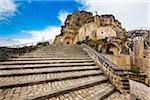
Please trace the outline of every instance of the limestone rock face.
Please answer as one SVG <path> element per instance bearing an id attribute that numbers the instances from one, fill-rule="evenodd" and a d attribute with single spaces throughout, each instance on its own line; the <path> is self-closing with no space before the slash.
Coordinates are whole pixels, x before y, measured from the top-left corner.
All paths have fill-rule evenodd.
<path id="1" fill-rule="evenodd" d="M 150 49 L 150 30 L 133 30 L 131 31 L 125 32 L 118 34 L 118 37 L 126 37 L 131 39 L 132 40 L 137 37 L 143 37 L 144 39 L 144 45 L 145 49 Z"/>
<path id="2" fill-rule="evenodd" d="M 54 44 L 63 43 L 67 43 L 72 44 L 76 35 L 78 32 L 79 28 L 83 26 L 84 24 L 88 23 L 93 22 L 93 17 L 92 13 L 83 11 L 77 11 L 72 14 L 67 16 L 66 20 L 65 21 L 64 26 L 60 27 L 62 28 L 61 30 L 61 34 L 57 36 L 56 37 L 54 41 Z"/>
<path id="3" fill-rule="evenodd" d="M 56 37 L 54 41 L 54 44 L 64 43 L 65 44 L 74 44 L 78 39 L 76 38 L 79 33 L 79 29 L 85 25 L 88 24 L 96 22 L 94 23 L 97 24 L 100 28 L 101 26 L 103 27 L 108 26 L 115 30 L 116 33 L 125 32 L 125 29 L 123 29 L 120 22 L 116 20 L 114 16 L 112 15 L 104 15 L 98 16 L 100 15 L 93 16 L 93 14 L 89 12 L 83 11 L 76 11 L 70 15 L 68 15 L 64 24 L 65 25 L 60 28 L 62 28 L 61 30 L 61 34 L 57 36 Z M 80 37 L 79 35 L 78 37 Z"/>
<path id="4" fill-rule="evenodd" d="M 116 19 L 115 18 L 113 15 L 100 15 L 102 16 L 98 16 L 100 21 L 100 26 L 111 26 L 116 32 L 117 33 L 125 32 L 125 31 L 124 27 L 123 29 L 121 23 Z"/>

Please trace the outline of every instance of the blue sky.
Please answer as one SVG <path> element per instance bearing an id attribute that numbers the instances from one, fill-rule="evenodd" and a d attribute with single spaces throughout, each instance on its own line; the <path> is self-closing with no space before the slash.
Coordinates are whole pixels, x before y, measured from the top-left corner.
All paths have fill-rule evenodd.
<path id="1" fill-rule="evenodd" d="M 92 12 L 94 14 L 95 11 L 97 11 L 99 15 L 104 14 L 112 14 L 122 23 L 123 27 L 124 27 L 129 30 L 136 29 L 142 27 L 149 27 L 148 0 L 95 0 L 16 0 L 18 1 L 12 0 L 0 0 L 0 37 L 9 38 L 19 41 L 23 43 L 28 42 L 33 42 L 42 40 L 43 38 L 47 40 L 48 39 L 54 39 L 56 35 L 60 34 L 60 26 L 64 23 L 66 16 L 76 10 L 84 10 Z"/>
<path id="2" fill-rule="evenodd" d="M 56 16 L 59 16 L 59 13 L 64 12 L 70 12 L 70 13 L 82 6 L 82 5 L 72 0 L 68 1 L 49 1 L 35 1 L 29 0 L 23 1 L 19 0 L 21 1 L 12 1 L 16 7 L 15 15 L 11 16 L 6 16 L 6 18 L 2 20 L 0 20 L 0 35 L 1 37 L 16 38 L 18 39 L 21 38 L 23 39 L 30 38 L 32 34 L 29 34 L 31 33 L 27 31 L 30 31 L 35 30 L 39 31 L 46 28 L 48 26 L 60 26 L 61 24 L 61 20 Z"/>

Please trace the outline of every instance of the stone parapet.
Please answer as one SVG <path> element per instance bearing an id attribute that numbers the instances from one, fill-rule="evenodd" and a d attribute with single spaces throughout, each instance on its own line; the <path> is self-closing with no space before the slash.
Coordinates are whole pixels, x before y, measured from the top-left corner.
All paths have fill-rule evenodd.
<path id="1" fill-rule="evenodd" d="M 147 83 L 146 77 L 147 78 L 145 74 L 141 73 L 140 74 L 136 74 L 129 72 L 128 73 L 129 79 L 139 82 L 144 84 L 148 84 Z"/>
<path id="2" fill-rule="evenodd" d="M 120 68 L 116 65 L 110 61 L 100 54 L 98 53 L 93 49 L 84 44 L 83 43 L 82 47 L 84 51 L 86 51 L 97 64 L 98 66 L 99 64 L 99 67 L 103 72 L 109 79 L 114 86 L 122 93 L 127 94 L 130 92 L 129 82 L 128 80 L 128 76 L 126 72 L 122 69 Z"/>

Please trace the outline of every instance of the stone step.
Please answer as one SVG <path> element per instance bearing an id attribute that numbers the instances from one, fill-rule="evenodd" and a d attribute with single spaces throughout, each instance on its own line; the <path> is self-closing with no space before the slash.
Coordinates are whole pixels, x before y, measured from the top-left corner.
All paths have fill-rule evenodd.
<path id="1" fill-rule="evenodd" d="M 89 55 L 77 54 L 26 54 L 22 56 L 30 56 L 28 57 L 33 56 L 45 56 L 54 57 L 52 56 L 56 57 L 60 57 L 61 56 L 66 57 L 70 56 L 75 57 L 79 57 L 84 56 L 82 57 L 87 57 Z"/>
<path id="2" fill-rule="evenodd" d="M 113 94 L 116 93 L 116 89 L 111 84 L 108 79 L 102 72 L 85 52 L 77 46 L 75 45 L 62 45 L 58 46 L 46 46 L 36 50 L 30 53 L 27 53 L 23 55 L 14 57 L 5 62 L 0 62 L 0 100 L 36 100 L 72 100 L 98 100 L 96 99 L 102 100 L 107 98 L 111 98 L 107 100 L 117 100 L 117 98 L 113 99 L 112 99 L 111 95 L 115 95 Z M 120 92 L 116 97 L 117 97 L 121 96 Z"/>
<path id="3" fill-rule="evenodd" d="M 32 69 L 19 69 L 15 70 L 17 69 L 5 70 L 1 70 L 0 77 L 13 76 L 29 75 L 38 74 L 42 74 L 55 73 L 68 72 L 79 71 L 94 70 L 98 70 L 100 69 L 96 66 L 89 66 L 91 67 L 87 66 L 84 66 L 80 67 L 56 67 L 42 68 L 34 69 L 36 68 Z"/>
<path id="4" fill-rule="evenodd" d="M 80 90 L 78 91 L 82 90 L 85 91 L 82 89 L 93 87 L 97 85 L 102 84 L 104 86 L 106 86 L 106 84 L 108 85 L 109 83 L 105 83 L 108 81 L 106 77 L 102 77 L 100 78 L 99 76 L 99 79 L 92 81 L 87 80 L 86 82 L 82 82 L 82 81 L 74 84 L 69 84 L 65 87 L 52 90 L 45 92 L 44 92 L 41 94 L 36 94 L 32 95 L 32 93 L 30 96 L 26 96 L 26 98 L 24 95 L 23 99 L 32 100 L 44 100 L 48 98 L 57 97 L 55 96 L 60 96 L 60 95 L 64 97 L 64 100 L 65 100 L 65 96 L 62 94 L 68 93 L 73 91 L 76 92 L 76 96 L 83 95 L 77 91 Z M 81 100 L 83 99 L 78 99 Z M 92 95 L 91 93 L 90 95 Z"/>
<path id="5" fill-rule="evenodd" d="M 105 94 L 105 92 L 109 93 L 110 91 L 108 90 L 113 90 L 111 91 L 116 90 L 113 88 L 115 87 L 111 85 L 111 84 L 107 82 L 105 83 L 100 83 L 96 85 L 91 87 L 87 87 L 82 89 L 77 90 L 68 92 L 68 93 L 61 94 L 56 96 L 51 96 L 51 98 L 46 97 L 44 98 L 45 97 L 41 98 L 44 99 L 46 98 L 46 100 L 97 100 L 96 98 L 98 94 Z M 99 100 L 103 100 L 102 97 L 103 99 L 104 95 L 99 95 Z M 113 100 L 117 100 L 115 99 L 110 99 Z M 38 99 L 37 97 L 36 99 Z"/>
<path id="6" fill-rule="evenodd" d="M 59 52 L 61 51 L 54 51 L 56 52 L 50 51 L 46 52 L 48 51 L 37 52 L 33 52 L 27 53 L 25 54 L 34 55 L 47 55 L 45 54 L 50 55 L 55 55 L 53 54 L 61 55 L 66 54 L 73 55 L 71 54 L 80 55 L 84 55 L 88 53 L 83 52 L 79 52 L 76 50 L 72 52 L 63 51 Z"/>
<path id="7" fill-rule="evenodd" d="M 60 55 L 66 54 L 73 55 L 71 54 L 80 55 L 85 55 L 87 53 L 83 52 L 76 52 L 78 51 L 70 52 L 50 52 L 52 51 L 46 52 L 47 51 L 43 52 L 33 52 L 27 53 L 31 55 L 37 54 L 37 55 L 41 54 L 42 55 L 46 54 L 51 55 L 57 54 Z"/>
<path id="8" fill-rule="evenodd" d="M 116 88 L 113 86 L 110 87 L 112 88 L 108 87 L 104 90 L 97 94 L 93 97 L 92 96 L 92 100 L 103 100 L 109 96 L 116 91 Z"/>
<path id="9" fill-rule="evenodd" d="M 111 95 L 104 99 L 102 100 L 131 100 L 130 97 L 130 95 L 128 94 L 125 95 L 120 93 L 121 92 L 116 91 L 115 92 L 111 94 Z"/>
<path id="10" fill-rule="evenodd" d="M 42 84 L 33 84 L 29 86 L 25 85 L 27 86 L 18 87 L 6 88 L 0 89 L 0 100 L 28 100 L 36 98 L 40 96 L 41 98 L 44 95 L 52 96 L 56 96 L 61 93 L 61 94 L 66 93 L 72 91 L 78 90 L 90 87 L 100 84 L 104 84 L 109 81 L 108 80 L 105 76 L 98 75 L 100 76 L 94 76 L 84 77 L 76 79 L 72 79 L 56 81 L 52 82 L 46 82 Z M 106 85 L 102 85 L 102 87 L 98 89 L 101 89 L 103 87 L 109 86 L 108 85 L 107 83 Z"/>
<path id="11" fill-rule="evenodd" d="M 60 59 L 89 59 L 91 57 L 86 56 L 88 57 L 47 57 L 49 56 L 45 57 L 27 57 L 19 56 L 15 56 L 10 59 L 17 59 L 15 58 L 20 59 L 32 59 L 41 58 L 48 59 L 46 58 L 51 59 L 57 59 L 55 60 Z"/>
<path id="12" fill-rule="evenodd" d="M 17 57 L 22 58 L 82 58 L 80 59 L 84 58 L 88 58 L 90 56 L 84 55 L 86 56 L 68 56 L 70 55 L 66 56 L 47 56 L 49 55 L 41 56 L 42 55 L 38 56 L 39 55 L 35 56 L 37 55 L 33 56 L 26 56 L 22 55 L 24 56 L 15 56 L 12 58 L 19 58 Z"/>
<path id="13" fill-rule="evenodd" d="M 32 64 L 49 64 L 62 63 L 79 63 L 90 62 L 94 62 L 91 60 L 43 60 L 39 61 L 10 61 L 0 62 L 0 65 L 19 65 Z"/>
<path id="14" fill-rule="evenodd" d="M 89 62 L 91 63 L 68 63 L 54 64 L 36 64 L 32 65 L 34 64 L 22 65 L 0 65 L 0 70 L 4 70 L 15 69 L 27 69 L 40 68 L 56 67 L 68 67 L 81 66 L 79 67 L 86 66 L 90 66 L 88 67 L 93 66 L 95 66 L 95 63 L 93 62 Z"/>
<path id="15" fill-rule="evenodd" d="M 86 57 L 88 58 L 11 58 L 6 61 L 35 61 L 48 60 L 90 60 L 90 58 Z"/>
<path id="16" fill-rule="evenodd" d="M 56 54 L 75 54 L 79 55 L 79 54 L 83 55 L 87 54 L 87 53 L 83 51 L 73 50 L 75 51 L 70 51 L 66 50 L 68 51 L 64 51 L 60 50 L 62 51 L 59 50 L 55 51 L 57 50 L 53 51 L 49 51 L 51 50 L 47 51 L 41 50 L 43 51 L 38 51 L 27 53 L 30 54 L 46 54 L 50 55 L 53 54 L 51 55 Z"/>
<path id="17" fill-rule="evenodd" d="M 30 53 L 65 53 L 63 52 L 68 53 L 86 53 L 82 50 L 77 49 L 73 50 L 68 49 L 70 50 L 64 50 L 58 49 L 52 50 L 48 49 L 50 50 L 37 50 Z"/>
<path id="18" fill-rule="evenodd" d="M 91 70 L 87 71 L 82 71 L 66 72 L 57 73 L 41 74 L 32 75 L 20 76 L 16 76 L 4 77 L 0 77 L 0 88 L 6 88 L 17 87 L 29 85 L 35 84 L 39 84 L 47 82 L 58 81 L 60 80 L 73 79 L 84 77 L 93 76 L 101 75 L 102 73 L 102 71 L 100 70 Z M 102 76 L 104 76 L 103 74 Z"/>

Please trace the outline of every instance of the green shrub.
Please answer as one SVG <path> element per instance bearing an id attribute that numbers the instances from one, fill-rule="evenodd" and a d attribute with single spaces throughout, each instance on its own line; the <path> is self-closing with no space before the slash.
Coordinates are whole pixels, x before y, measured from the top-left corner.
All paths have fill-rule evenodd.
<path id="1" fill-rule="evenodd" d="M 128 40 L 126 36 L 120 38 L 122 44 L 126 42 Z"/>
<path id="2" fill-rule="evenodd" d="M 0 57 L 0 61 L 4 61 L 8 59 L 9 57 L 5 55 Z"/>
<path id="3" fill-rule="evenodd" d="M 132 73 L 137 75 L 140 74 L 140 69 L 136 67 L 132 67 L 131 70 Z"/>

